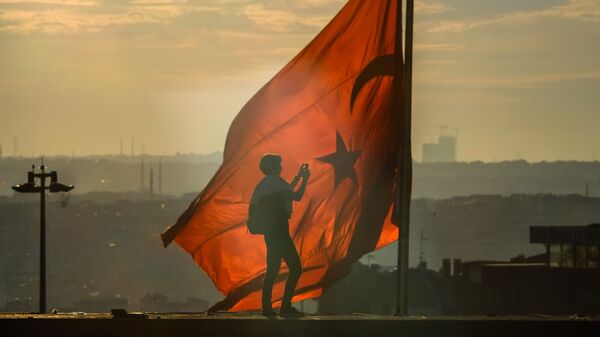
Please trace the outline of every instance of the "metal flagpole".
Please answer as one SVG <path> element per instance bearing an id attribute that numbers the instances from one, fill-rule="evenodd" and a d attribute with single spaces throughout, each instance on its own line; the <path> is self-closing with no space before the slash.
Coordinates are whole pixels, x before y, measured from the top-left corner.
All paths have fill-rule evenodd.
<path id="1" fill-rule="evenodd" d="M 397 266 L 396 310 L 395 315 L 403 315 L 402 305 L 403 299 L 403 267 L 402 238 L 403 234 L 402 225 L 402 180 L 401 176 L 403 140 L 402 135 L 403 122 L 404 118 L 402 102 L 403 102 L 403 67 L 404 63 L 403 54 L 403 30 L 402 25 L 403 9 L 403 0 L 397 0 L 395 42 L 394 64 L 393 91 L 393 110 L 396 115 L 398 139 L 397 140 L 399 145 L 398 149 L 397 166 L 396 187 L 394 199 L 394 222 L 398 225 L 399 231 L 398 237 Z"/>
<path id="2" fill-rule="evenodd" d="M 402 1 L 398 0 L 396 39 L 396 51 L 397 59 L 404 60 L 402 70 L 396 70 L 395 77 L 400 84 L 395 85 L 401 88 L 395 88 L 395 96 L 399 98 L 400 104 L 395 105 L 400 114 L 400 124 L 398 129 L 400 134 L 400 144 L 399 148 L 397 184 L 395 204 L 396 218 L 399 224 L 398 251 L 397 302 L 396 315 L 408 315 L 408 286 L 409 252 L 410 212 L 412 181 L 411 119 L 412 102 L 411 98 L 412 90 L 413 34 L 414 0 L 406 0 L 406 22 L 405 53 L 402 53 Z M 400 56 L 397 55 L 400 49 Z"/>

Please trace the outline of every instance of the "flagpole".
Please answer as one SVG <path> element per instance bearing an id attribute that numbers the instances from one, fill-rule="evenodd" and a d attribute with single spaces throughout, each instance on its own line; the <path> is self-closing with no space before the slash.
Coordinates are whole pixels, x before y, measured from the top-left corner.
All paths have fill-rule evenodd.
<path id="1" fill-rule="evenodd" d="M 398 249 L 397 302 L 396 315 L 408 315 L 408 286 L 409 252 L 410 212 L 412 181 L 412 150 L 411 146 L 412 82 L 413 48 L 413 32 L 414 0 L 406 0 L 406 21 L 405 54 L 402 53 L 402 1 L 398 0 L 396 36 L 396 53 L 397 59 L 404 60 L 402 70 L 397 70 L 395 74 L 401 88 L 396 88 L 396 96 L 400 98 L 400 104 L 397 104 L 396 108 L 400 115 L 400 124 L 398 129 L 400 136 L 399 142 L 398 171 L 395 205 L 397 219 L 399 223 Z"/>

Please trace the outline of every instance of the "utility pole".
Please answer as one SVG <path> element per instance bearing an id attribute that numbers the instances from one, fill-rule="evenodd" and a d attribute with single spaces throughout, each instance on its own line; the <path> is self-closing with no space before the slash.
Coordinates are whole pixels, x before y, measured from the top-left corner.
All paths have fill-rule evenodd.
<path id="1" fill-rule="evenodd" d="M 587 180 L 585 183 L 585 197 L 589 197 L 590 196 L 589 189 L 589 183 Z"/>
<path id="2" fill-rule="evenodd" d="M 12 189 L 20 193 L 40 193 L 40 268 L 39 291 L 39 313 L 46 313 L 46 236 L 45 201 L 45 197 L 47 189 L 50 193 L 67 192 L 73 189 L 74 185 L 65 185 L 58 182 L 58 178 L 57 171 L 45 172 L 46 167 L 43 163 L 42 157 L 42 164 L 39 168 L 41 173 L 35 173 L 35 166 L 32 164 L 32 170 L 28 172 L 28 179 L 26 183 L 12 186 Z M 40 180 L 40 185 L 36 185 L 34 181 L 35 177 Z M 46 187 L 46 179 L 50 177 L 50 185 Z"/>
<path id="3" fill-rule="evenodd" d="M 162 196 L 162 157 L 159 157 L 158 172 L 158 195 L 161 196 Z"/>
<path id="4" fill-rule="evenodd" d="M 421 229 L 420 234 L 420 252 L 419 261 L 420 265 L 423 265 L 426 261 L 425 256 L 424 243 L 427 239 L 424 237 L 424 233 L 423 229 Z"/>
<path id="5" fill-rule="evenodd" d="M 142 154 L 141 159 L 140 176 L 140 193 L 143 193 L 144 191 L 144 158 Z"/>
<path id="6" fill-rule="evenodd" d="M 154 184 L 153 168 L 154 167 L 150 166 L 149 179 L 149 191 L 150 197 L 152 200 L 154 191 L 153 192 Z"/>

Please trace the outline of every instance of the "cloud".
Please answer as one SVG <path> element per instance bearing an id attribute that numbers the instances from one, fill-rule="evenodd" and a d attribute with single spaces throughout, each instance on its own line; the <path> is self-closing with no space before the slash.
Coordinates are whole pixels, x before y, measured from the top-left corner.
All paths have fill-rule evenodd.
<path id="1" fill-rule="evenodd" d="M 546 15 L 562 16 L 562 17 L 579 19 L 585 21 L 600 22 L 600 2 L 596 0 L 570 0 L 567 4 L 555 7 L 547 11 Z"/>
<path id="2" fill-rule="evenodd" d="M 564 73 L 526 74 L 514 76 L 500 76 L 502 75 L 463 77 L 462 78 L 436 72 L 425 72 L 416 75 L 416 80 L 420 82 L 438 85 L 450 86 L 454 87 L 458 86 L 474 88 L 518 89 L 538 89 L 552 84 L 570 82 L 590 80 L 600 80 L 600 70 L 589 70 L 591 71 Z"/>
<path id="3" fill-rule="evenodd" d="M 461 32 L 469 28 L 471 28 L 476 24 L 472 22 L 460 21 L 442 21 L 434 26 L 427 30 L 428 33 L 438 34 L 443 33 L 454 33 Z"/>
<path id="4" fill-rule="evenodd" d="M 171 4 L 184 4 L 188 2 L 185 0 L 134 0 L 129 2 L 131 3 L 129 4 L 138 5 L 152 5 Z"/>
<path id="5" fill-rule="evenodd" d="M 1 5 L 15 5 L 32 4 L 41 5 L 64 6 L 95 6 L 99 4 L 97 1 L 87 0 L 31 0 L 27 1 L 19 0 L 3 0 Z"/>
<path id="6" fill-rule="evenodd" d="M 0 31 L 29 34 L 35 32 L 54 34 L 63 33 L 69 34 L 87 32 L 97 32 L 104 28 L 111 26 L 140 24 L 141 23 L 166 23 L 189 12 L 200 11 L 218 11 L 215 7 L 183 5 L 175 2 L 145 0 L 132 3 L 126 6 L 120 7 L 113 13 L 82 11 L 70 8 L 58 8 L 50 10 L 28 10 L 10 9 L 0 12 L 0 21 L 5 21 L 0 27 Z M 59 1 L 62 2 L 76 3 L 76 1 Z"/>
<path id="7" fill-rule="evenodd" d="M 435 25 L 427 30 L 428 33 L 438 34 L 443 33 L 458 33 L 466 30 L 490 25 L 510 23 L 515 22 L 540 18 L 547 18 L 551 17 L 569 19 L 590 22 L 600 22 L 600 1 L 596 0 L 570 0 L 564 4 L 551 7 L 546 9 L 527 12 L 518 12 L 506 14 L 501 14 L 491 18 L 477 20 L 451 21 L 443 21 Z"/>
<path id="8" fill-rule="evenodd" d="M 443 4 L 435 2 L 423 1 L 416 1 L 415 4 L 415 12 L 419 13 L 420 14 L 424 13 L 427 14 L 435 14 L 445 12 L 453 9 L 453 8 Z"/>
<path id="9" fill-rule="evenodd" d="M 267 9 L 263 4 L 251 4 L 243 8 L 243 14 L 252 22 L 258 26 L 268 30 L 279 32 L 283 32 L 290 31 L 299 21 L 298 16 L 289 11 Z"/>
<path id="10" fill-rule="evenodd" d="M 303 15 L 297 14 L 297 11 L 267 8 L 264 4 L 252 4 L 244 7 L 241 13 L 244 16 L 253 23 L 264 30 L 282 33 L 289 32 L 300 29 L 303 27 L 311 27 L 320 28 L 326 25 L 331 20 L 331 16 L 315 15 Z M 333 1 L 324 1 L 321 3 L 329 3 Z"/>
<path id="11" fill-rule="evenodd" d="M 418 59 L 414 61 L 417 65 L 418 66 L 437 65 L 449 65 L 456 64 L 456 60 L 433 59 Z"/>
<path id="12" fill-rule="evenodd" d="M 215 30 L 230 29 L 226 26 L 237 25 L 246 18 L 262 31 L 284 33 L 312 27 L 317 28 L 323 27 L 331 18 L 330 14 L 324 15 L 322 9 L 328 8 L 327 13 L 336 8 L 344 1 L 340 0 L 263 0 L 259 1 L 241 0 L 206 0 L 198 1 L 176 0 L 137 0 L 118 2 L 94 0 L 9 0 L 4 2 L 0 15 L 0 31 L 29 34 L 36 32 L 54 34 L 71 34 L 101 31 L 112 26 L 143 24 L 167 24 L 187 14 L 194 12 L 218 12 L 228 17 L 226 21 L 215 24 Z"/>
<path id="13" fill-rule="evenodd" d="M 233 55 L 245 57 L 250 56 L 258 56 L 262 57 L 267 56 L 279 56 L 279 55 L 292 57 L 298 52 L 298 48 L 280 48 L 266 49 L 257 50 L 245 48 L 239 48 L 234 50 L 232 54 Z"/>
<path id="14" fill-rule="evenodd" d="M 295 2 L 298 6 L 305 7 L 321 7 L 331 5 L 335 5 L 340 4 L 344 2 L 344 0 L 296 0 L 292 1 Z"/>
<path id="15" fill-rule="evenodd" d="M 414 50 L 425 51 L 450 51 L 459 50 L 463 48 L 464 47 L 460 44 L 450 43 L 416 43 L 414 47 L 416 49 Z"/>

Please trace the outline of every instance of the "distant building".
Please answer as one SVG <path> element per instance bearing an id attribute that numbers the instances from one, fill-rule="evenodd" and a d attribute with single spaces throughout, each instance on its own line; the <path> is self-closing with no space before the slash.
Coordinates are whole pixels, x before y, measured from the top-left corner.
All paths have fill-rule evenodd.
<path id="1" fill-rule="evenodd" d="M 598 261 L 598 254 L 600 243 L 600 223 L 587 226 L 530 227 L 530 242 L 545 244 L 547 253 L 539 256 L 534 260 L 522 258 L 508 263 L 497 263 L 484 265 L 482 271 L 482 306 L 487 314 L 526 314 L 530 313 L 551 314 L 595 314 L 600 313 L 600 268 Z"/>
<path id="2" fill-rule="evenodd" d="M 428 269 L 425 264 L 409 269 L 408 310 L 411 315 L 441 315 L 486 314 L 503 315 L 546 314 L 566 315 L 573 314 L 600 314 L 600 269 L 598 255 L 600 243 L 600 223 L 587 226 L 530 227 L 530 243 L 543 243 L 548 248 L 546 253 L 528 257 L 520 255 L 507 261 L 474 261 L 464 262 L 460 259 L 444 259 L 439 273 Z M 391 314 L 395 307 L 396 268 L 383 268 L 377 265 L 368 266 L 356 264 L 349 275 L 328 289 L 319 300 L 319 312 Z"/>
<path id="3" fill-rule="evenodd" d="M 426 163 L 437 162 L 456 162 L 456 138 L 452 136 L 440 136 L 437 143 L 427 143 L 423 144 L 422 151 L 422 161 Z"/>
<path id="4" fill-rule="evenodd" d="M 375 264 L 368 266 L 356 262 L 349 275 L 328 289 L 318 301 L 318 313 L 347 313 L 394 314 L 396 306 L 396 279 L 397 273 L 395 268 L 385 268 Z M 461 260 L 456 260 L 454 265 L 456 272 L 452 274 L 448 259 L 448 265 L 445 271 L 439 273 L 428 269 L 426 264 L 422 263 L 416 268 L 410 268 L 408 275 L 408 313 L 412 315 L 442 315 L 475 314 L 479 312 L 480 287 L 472 282 L 465 282 L 460 276 L 458 266 Z"/>
<path id="5" fill-rule="evenodd" d="M 540 243 L 546 246 L 548 258 L 547 265 L 551 267 L 599 268 L 600 224 L 591 224 L 587 226 L 538 226 L 530 227 L 530 243 Z"/>

